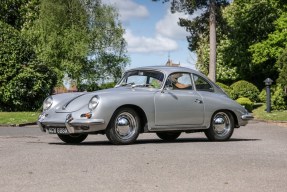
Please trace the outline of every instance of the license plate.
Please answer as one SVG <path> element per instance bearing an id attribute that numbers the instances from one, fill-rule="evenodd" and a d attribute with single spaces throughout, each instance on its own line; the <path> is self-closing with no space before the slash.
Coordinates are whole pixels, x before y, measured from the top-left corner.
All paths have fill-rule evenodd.
<path id="1" fill-rule="evenodd" d="M 48 133 L 53 134 L 69 134 L 68 130 L 65 128 L 47 128 Z"/>

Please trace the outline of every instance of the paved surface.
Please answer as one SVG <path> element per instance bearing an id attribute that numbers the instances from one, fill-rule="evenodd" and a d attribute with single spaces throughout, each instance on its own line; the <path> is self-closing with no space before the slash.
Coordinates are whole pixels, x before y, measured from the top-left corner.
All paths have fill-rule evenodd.
<path id="1" fill-rule="evenodd" d="M 64 144 L 54 135 L 46 135 L 36 128 L 18 127 L 0 127 L 0 192 L 16 192 L 20 191 L 29 192 L 90 191 L 133 191 L 161 191 L 166 192 L 173 191 L 213 191 L 228 192 L 237 191 L 268 192 L 272 191 L 281 192 L 287 191 L 287 128 L 260 122 L 254 122 L 247 126 L 235 130 L 233 137 L 229 142 L 208 142 L 203 133 L 189 134 L 182 134 L 177 142 L 167 143 L 160 141 L 155 134 L 142 134 L 135 145 L 121 146 L 110 145 L 105 136 L 99 135 L 90 136 L 82 145 L 70 145 Z"/>

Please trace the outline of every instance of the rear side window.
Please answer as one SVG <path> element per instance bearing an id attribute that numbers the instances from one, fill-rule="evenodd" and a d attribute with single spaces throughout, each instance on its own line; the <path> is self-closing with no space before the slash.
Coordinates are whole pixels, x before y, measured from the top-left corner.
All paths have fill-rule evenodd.
<path id="1" fill-rule="evenodd" d="M 214 88 L 211 86 L 209 82 L 202 77 L 194 74 L 193 75 L 195 86 L 197 91 L 201 91 L 214 92 Z"/>

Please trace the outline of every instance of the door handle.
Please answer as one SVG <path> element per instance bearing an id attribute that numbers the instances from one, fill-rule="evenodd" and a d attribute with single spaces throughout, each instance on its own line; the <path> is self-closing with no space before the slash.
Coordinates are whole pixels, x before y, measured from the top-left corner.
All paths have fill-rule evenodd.
<path id="1" fill-rule="evenodd" d="M 203 103 L 203 101 L 198 99 L 196 99 L 195 102 L 201 104 Z"/>

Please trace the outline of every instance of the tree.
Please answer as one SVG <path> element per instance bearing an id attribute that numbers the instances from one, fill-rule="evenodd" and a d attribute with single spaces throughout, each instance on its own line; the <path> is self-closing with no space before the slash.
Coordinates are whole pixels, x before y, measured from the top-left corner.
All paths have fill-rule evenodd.
<path id="1" fill-rule="evenodd" d="M 32 48 L 26 40 L 21 36 L 20 32 L 13 27 L 0 21 L 0 92 L 0 110 L 11 111 L 34 110 L 39 109 L 40 106 L 45 97 L 50 93 L 56 82 L 56 78 L 53 71 L 46 66 L 38 62 Z"/>
<path id="2" fill-rule="evenodd" d="M 129 61 L 127 54 L 126 46 L 126 42 L 123 37 L 124 31 L 118 19 L 118 14 L 114 7 L 109 6 L 101 4 L 101 1 L 97 0 L 98 1 L 88 3 L 86 9 L 92 10 L 89 14 L 89 26 L 91 30 L 89 36 L 90 45 L 89 54 L 90 55 L 89 62 L 91 65 L 90 72 L 86 74 L 85 80 L 93 81 L 97 78 L 103 80 L 107 79 L 111 80 L 115 82 L 121 77 L 124 68 Z"/>
<path id="3" fill-rule="evenodd" d="M 191 15 L 196 11 L 201 11 L 202 13 L 193 20 L 191 21 L 187 19 L 180 19 L 179 25 L 186 27 L 187 31 L 192 34 L 188 38 L 190 45 L 189 47 L 191 51 L 195 51 L 198 46 L 198 42 L 200 42 L 202 36 L 209 31 L 209 66 L 208 75 L 211 80 L 215 82 L 216 80 L 216 28 L 217 18 L 216 20 L 218 10 L 220 7 L 228 5 L 228 0 L 172 0 L 171 5 L 171 11 L 173 12 L 178 11 L 187 13 Z M 163 0 L 164 3 L 170 0 Z M 156 1 L 158 0 L 153 0 Z"/>
<path id="4" fill-rule="evenodd" d="M 189 49 L 196 52 L 197 58 L 196 66 L 198 70 L 207 75 L 209 70 L 210 56 L 209 36 L 208 31 L 208 25 L 209 21 L 208 12 L 207 12 L 197 17 L 192 20 L 184 19 L 180 19 L 180 25 L 186 28 L 191 34 L 188 38 L 189 45 Z M 227 65 L 223 62 L 224 59 L 222 54 L 220 54 L 222 49 L 224 49 L 227 45 L 226 43 L 222 43 L 226 38 L 230 29 L 228 27 L 226 21 L 223 17 L 223 11 L 227 4 L 223 4 L 217 7 L 216 12 L 216 32 L 217 46 L 216 71 L 216 79 L 220 81 L 220 82 L 224 82 L 229 84 L 233 83 L 229 80 L 235 80 L 238 76 L 234 67 Z"/>
<path id="5" fill-rule="evenodd" d="M 286 32 L 287 24 L 287 12 L 283 12 L 279 18 L 274 22 L 275 27 L 275 31 L 269 34 L 268 33 L 268 38 L 258 43 L 254 44 L 250 47 L 250 51 L 252 54 L 252 60 L 255 65 L 263 65 L 266 63 L 270 63 L 274 66 L 273 68 L 278 70 L 279 74 L 279 78 L 277 79 L 277 83 L 281 84 L 283 86 L 287 86 L 287 64 L 286 66 L 287 58 L 287 30 Z M 274 64 L 275 61 L 275 66 Z"/>
<path id="6" fill-rule="evenodd" d="M 23 23 L 21 15 L 21 10 L 24 4 L 27 3 L 28 0 L 5 0 L 3 3 L 1 0 L 0 13 L 0 20 L 3 22 L 8 24 L 16 29 L 20 30 Z"/>
<path id="7" fill-rule="evenodd" d="M 115 69 L 125 67 L 128 60 L 125 54 L 125 45 L 123 37 L 124 31 L 117 19 L 117 14 L 114 8 L 102 4 L 100 0 L 84 0 L 86 1 L 76 0 L 67 1 L 61 0 L 42 0 L 40 6 L 39 18 L 35 20 L 30 28 L 26 28 L 25 34 L 34 45 L 35 51 L 40 61 L 52 67 L 57 71 L 59 83 L 61 83 L 64 76 L 66 75 L 78 85 L 96 81 L 106 77 L 103 75 L 110 75 L 116 79 L 121 73 L 115 75 L 104 72 L 109 63 L 114 63 L 108 67 L 112 71 Z M 108 54 L 114 56 L 107 60 L 102 59 Z"/>
<path id="8" fill-rule="evenodd" d="M 278 73 L 276 67 L 274 67 L 275 61 L 270 60 L 267 62 L 259 64 L 254 63 L 252 51 L 250 49 L 253 45 L 258 43 L 267 39 L 270 33 L 274 32 L 275 28 L 274 22 L 279 18 L 282 13 L 283 7 L 280 0 L 261 0 L 263 1 L 253 0 L 249 1 L 245 0 L 235 0 L 223 10 L 223 17 L 226 21 L 226 33 L 220 37 L 218 53 L 219 57 L 222 58 L 222 64 L 227 67 L 235 69 L 237 75 L 237 79 L 243 79 L 252 82 L 259 87 L 264 86 L 263 81 L 267 76 L 276 80 Z"/>
<path id="9" fill-rule="evenodd" d="M 276 63 L 277 66 L 279 70 L 279 76 L 277 80 L 275 81 L 279 84 L 285 89 L 285 93 L 287 93 L 287 47 L 286 47 L 282 54 L 279 57 Z"/>
<path id="10" fill-rule="evenodd" d="M 59 0 L 6 0 L 1 3 L 0 14 L 0 110 L 33 110 L 38 109 L 44 99 L 47 95 L 51 94 L 56 82 L 62 83 L 62 76 L 67 75 L 79 85 L 84 84 L 97 82 L 100 78 L 108 78 L 116 81 L 121 75 L 123 68 L 127 64 L 128 58 L 126 54 L 126 44 L 122 36 L 124 31 L 117 19 L 117 14 L 115 9 L 109 6 L 103 5 L 100 0 L 73 0 L 69 1 Z"/>

